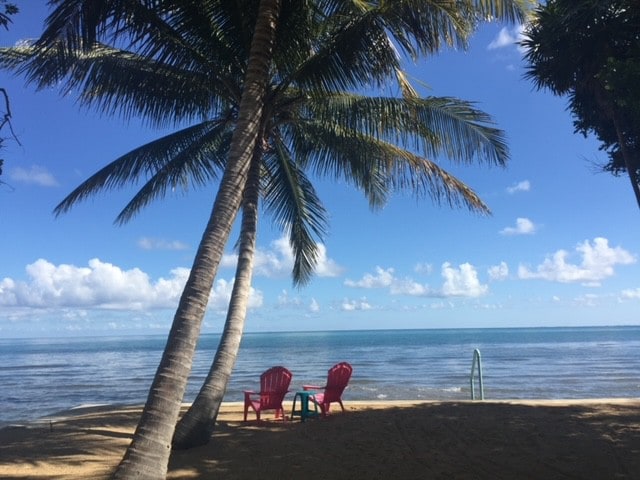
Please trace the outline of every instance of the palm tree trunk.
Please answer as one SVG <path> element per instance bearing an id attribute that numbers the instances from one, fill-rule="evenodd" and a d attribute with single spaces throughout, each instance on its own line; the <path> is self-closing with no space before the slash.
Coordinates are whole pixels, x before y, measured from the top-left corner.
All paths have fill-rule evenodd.
<path id="1" fill-rule="evenodd" d="M 240 237 L 239 254 L 235 278 L 226 321 L 214 360 L 205 381 L 192 405 L 178 423 L 173 439 L 173 449 L 187 449 L 208 443 L 214 430 L 219 409 L 235 364 L 243 332 L 250 292 L 258 222 L 258 207 L 261 158 L 261 153 L 256 155 L 249 172 L 243 204 L 243 216 Z"/>
<path id="2" fill-rule="evenodd" d="M 233 134 L 228 161 L 209 221 L 195 257 L 192 269 L 179 303 L 160 364 L 156 373 L 140 420 L 130 445 L 113 475 L 113 479 L 166 479 L 171 443 L 192 364 L 193 356 L 214 278 L 234 221 L 240 206 L 248 169 L 259 133 L 259 123 L 268 80 L 277 19 L 281 0 L 261 0 L 252 41 L 243 91 L 238 116 L 238 122 Z"/>

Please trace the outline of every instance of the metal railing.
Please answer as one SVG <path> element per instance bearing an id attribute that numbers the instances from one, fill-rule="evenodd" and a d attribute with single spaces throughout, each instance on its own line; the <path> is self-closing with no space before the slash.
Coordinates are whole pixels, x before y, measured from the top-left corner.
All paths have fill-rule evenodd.
<path id="1" fill-rule="evenodd" d="M 471 400 L 476 400 L 475 388 L 474 381 L 474 376 L 477 364 L 478 378 L 478 384 L 479 388 L 480 400 L 484 400 L 484 390 L 483 383 L 482 368 L 481 355 L 479 350 L 475 348 L 473 355 L 472 365 L 471 369 L 470 380 Z"/>

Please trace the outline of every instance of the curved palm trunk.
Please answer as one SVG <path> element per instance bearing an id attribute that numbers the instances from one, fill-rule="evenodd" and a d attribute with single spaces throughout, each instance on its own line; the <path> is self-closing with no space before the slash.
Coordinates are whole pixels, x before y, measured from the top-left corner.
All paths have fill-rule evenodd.
<path id="1" fill-rule="evenodd" d="M 166 479 L 172 439 L 191 367 L 196 345 L 211 289 L 223 251 L 241 203 L 242 193 L 259 130 L 264 95 L 269 77 L 269 69 L 280 0 L 261 0 L 252 43 L 236 128 L 233 134 L 229 157 L 214 204 L 211 215 L 195 257 L 192 269 L 179 303 L 160 364 L 156 373 L 140 420 L 130 445 L 113 475 L 113 479 Z"/>
<path id="2" fill-rule="evenodd" d="M 260 168 L 260 155 L 256 155 L 248 177 L 243 204 L 243 215 L 240 236 L 239 254 L 235 278 L 225 325 L 211 368 L 205 381 L 192 405 L 178 423 L 173 440 L 173 447 L 177 449 L 186 449 L 208 443 L 214 430 L 217 417 L 238 353 L 243 332 L 250 291 L 257 233 Z"/>

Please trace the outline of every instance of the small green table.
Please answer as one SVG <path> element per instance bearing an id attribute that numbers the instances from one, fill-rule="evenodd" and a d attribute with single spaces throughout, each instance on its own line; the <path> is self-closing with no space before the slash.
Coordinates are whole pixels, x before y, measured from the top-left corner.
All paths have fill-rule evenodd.
<path id="1" fill-rule="evenodd" d="M 301 418 L 301 422 L 305 422 L 306 418 L 313 418 L 319 416 L 318 405 L 310 398 L 315 395 L 316 391 L 297 391 L 294 396 L 291 417 L 292 421 L 297 414 Z M 299 399 L 300 404 L 299 408 L 300 409 L 296 410 L 296 404 Z M 313 403 L 313 410 L 310 410 L 309 403 Z"/>

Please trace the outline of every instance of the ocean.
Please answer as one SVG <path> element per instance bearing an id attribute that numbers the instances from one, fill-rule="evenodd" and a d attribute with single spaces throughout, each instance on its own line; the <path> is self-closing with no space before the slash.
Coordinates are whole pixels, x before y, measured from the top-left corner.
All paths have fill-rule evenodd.
<path id="1" fill-rule="evenodd" d="M 238 360 L 224 401 L 242 401 L 242 390 L 258 388 L 259 374 L 274 364 L 286 366 L 293 372 L 292 391 L 301 388 L 302 384 L 322 384 L 330 367 L 341 361 L 349 361 L 355 371 L 343 400 L 458 400 L 471 398 L 470 376 L 474 349 L 481 353 L 485 399 L 571 399 L 640 396 L 640 327 L 585 327 L 577 328 L 448 329 L 262 333 L 248 333 L 244 335 Z M 24 339 L 0 339 L 0 425 L 35 420 L 81 405 L 110 404 L 126 405 L 144 403 L 166 341 L 164 336 Z M 192 401 L 207 375 L 220 335 L 206 334 L 199 342 L 185 401 Z"/>

